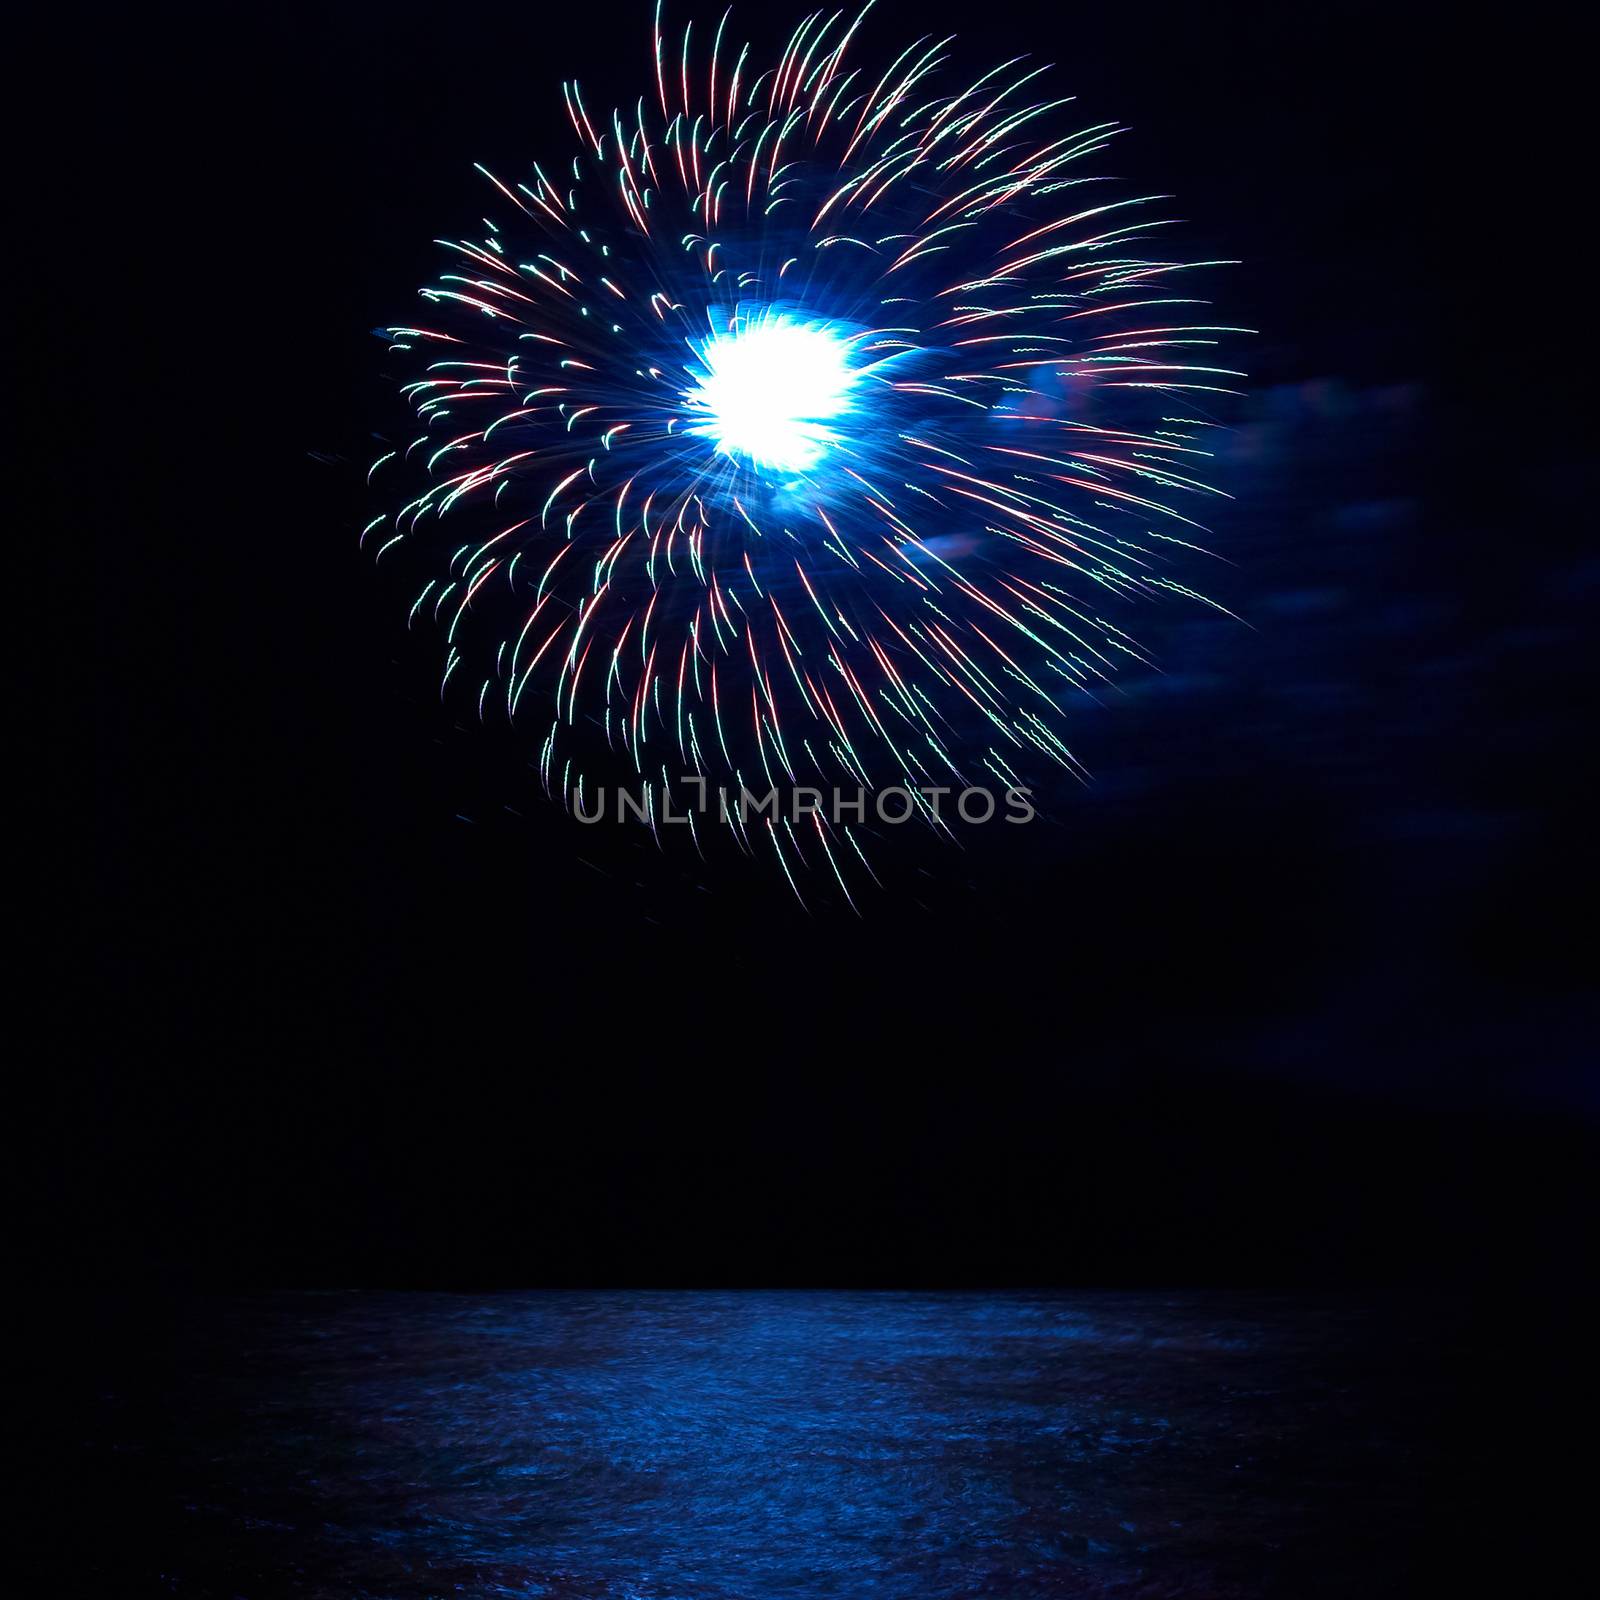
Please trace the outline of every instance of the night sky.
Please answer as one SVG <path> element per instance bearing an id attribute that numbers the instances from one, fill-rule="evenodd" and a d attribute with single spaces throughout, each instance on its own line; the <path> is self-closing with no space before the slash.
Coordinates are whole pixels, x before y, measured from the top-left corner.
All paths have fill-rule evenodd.
<path id="1" fill-rule="evenodd" d="M 647 10 L 490 4 L 276 7 L 255 16 L 164 6 L 85 22 L 41 142 L 50 193 L 21 253 L 47 301 L 29 316 L 47 348 L 33 402 L 62 455 L 46 494 L 49 638 L 24 679 L 49 736 L 39 789 L 62 836 L 43 941 L 54 1000 L 27 1143 L 40 1267 L 55 1281 L 191 1286 L 867 1283 L 1449 1283 L 1562 1278 L 1593 1213 L 1592 936 L 1572 902 L 1588 851 L 1586 648 L 1596 575 L 1576 372 L 1571 233 L 1553 160 L 1576 116 L 1531 12 L 1516 37 L 1463 38 L 1459 12 L 1386 6 L 885 7 L 879 37 L 957 28 L 975 56 L 1044 55 L 1087 113 L 1132 125 L 1102 169 L 1174 196 L 1190 249 L 1245 261 L 1213 284 L 1229 320 L 1247 324 L 1251 392 L 1226 455 L 1222 595 L 1250 624 L 1174 615 L 1154 631 L 1165 672 L 1110 698 L 1079 739 L 1093 778 L 1035 827 L 923 854 L 861 920 L 799 911 L 779 883 L 658 856 L 647 835 L 577 828 L 540 797 L 517 752 L 439 707 L 435 658 L 404 635 L 405 602 L 357 551 L 366 464 L 407 421 L 376 327 L 407 316 L 438 252 L 485 209 L 473 161 L 507 172 L 566 143 L 557 85 L 574 71 L 601 104 L 632 95 L 649 66 Z"/>

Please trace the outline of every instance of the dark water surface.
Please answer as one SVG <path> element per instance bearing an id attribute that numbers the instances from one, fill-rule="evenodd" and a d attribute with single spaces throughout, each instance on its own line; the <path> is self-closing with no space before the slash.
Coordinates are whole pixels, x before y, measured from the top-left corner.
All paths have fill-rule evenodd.
<path id="1" fill-rule="evenodd" d="M 1235 1295 L 1076 1293 L 1062 1295 L 791 1292 L 568 1292 L 500 1295 L 302 1294 L 209 1302 L 186 1312 L 161 1379 L 107 1379 L 89 1442 L 100 1483 L 122 1508 L 130 1530 L 74 1553 L 114 1592 L 210 1596 L 542 1596 L 605 1600 L 764 1600 L 768 1597 L 1307 1596 L 1414 1594 L 1440 1487 L 1439 1327 L 1381 1306 Z"/>

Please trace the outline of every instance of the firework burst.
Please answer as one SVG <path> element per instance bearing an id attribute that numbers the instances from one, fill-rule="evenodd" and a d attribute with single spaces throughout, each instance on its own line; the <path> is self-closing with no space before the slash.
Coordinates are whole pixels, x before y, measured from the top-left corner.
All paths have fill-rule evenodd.
<path id="1" fill-rule="evenodd" d="M 851 59 L 865 13 L 807 17 L 770 67 L 730 42 L 727 14 L 700 49 L 692 24 L 670 43 L 657 16 L 649 96 L 601 117 L 572 82 L 563 91 L 578 147 L 567 163 L 504 179 L 481 169 L 498 214 L 481 238 L 456 241 L 416 325 L 388 330 L 416 370 L 408 389 L 422 432 L 372 469 L 405 502 L 366 529 L 380 557 L 413 546 L 434 568 L 411 612 L 443 633 L 443 690 L 526 729 L 546 788 L 579 809 L 598 772 L 629 775 L 653 829 L 683 789 L 902 788 L 931 827 L 949 829 L 935 795 L 977 781 L 1017 788 L 1046 766 L 1079 772 L 1066 732 L 1071 703 L 1145 656 L 1123 625 L 1137 600 L 1194 594 L 1170 570 L 1201 534 L 1208 401 L 1239 377 L 1211 354 L 1223 335 L 1191 288 L 1195 263 L 1166 255 L 1159 196 L 1123 194 L 1089 167 L 1119 129 L 1073 118 L 1071 101 L 1045 92 L 1046 68 L 1018 59 L 952 83 L 945 40 L 922 39 L 870 71 Z M 866 861 L 860 826 L 819 813 L 747 817 L 735 806 L 720 817 L 744 849 L 774 858 L 794 885 L 808 868 L 847 881 Z M 715 823 L 683 806 L 698 845 Z"/>

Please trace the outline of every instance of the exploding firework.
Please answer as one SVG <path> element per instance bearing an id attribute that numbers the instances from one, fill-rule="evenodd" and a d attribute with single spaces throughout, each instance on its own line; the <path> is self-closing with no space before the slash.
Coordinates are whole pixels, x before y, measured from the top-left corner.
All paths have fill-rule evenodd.
<path id="1" fill-rule="evenodd" d="M 1119 128 L 1076 124 L 1070 98 L 1040 97 L 1047 70 L 1020 58 L 951 84 L 947 40 L 920 39 L 877 71 L 851 62 L 865 14 L 808 17 L 765 69 L 719 25 L 698 51 L 692 24 L 669 43 L 657 12 L 650 94 L 602 118 L 572 82 L 563 90 L 578 149 L 567 164 L 503 179 L 480 168 L 498 213 L 481 238 L 457 241 L 416 325 L 388 330 L 410 360 L 420 436 L 373 466 L 380 484 L 411 474 L 404 504 L 365 530 L 379 557 L 412 546 L 432 564 L 411 613 L 443 633 L 443 688 L 524 729 L 546 788 L 577 810 L 606 771 L 636 783 L 643 819 L 658 832 L 676 797 L 799 787 L 879 793 L 894 787 L 935 830 L 950 828 L 937 796 L 976 782 L 1018 788 L 1049 767 L 1079 773 L 1066 728 L 1073 703 L 1145 656 L 1124 626 L 1136 601 L 1196 594 L 1171 573 L 1200 535 L 1209 400 L 1239 377 L 1210 353 L 1228 329 L 1209 323 L 1190 283 L 1196 266 L 1159 250 L 1161 196 L 1123 195 L 1088 166 Z M 826 812 L 678 806 L 696 840 L 724 824 L 745 850 L 775 858 L 797 891 L 805 869 L 847 880 L 867 862 L 859 823 Z"/>

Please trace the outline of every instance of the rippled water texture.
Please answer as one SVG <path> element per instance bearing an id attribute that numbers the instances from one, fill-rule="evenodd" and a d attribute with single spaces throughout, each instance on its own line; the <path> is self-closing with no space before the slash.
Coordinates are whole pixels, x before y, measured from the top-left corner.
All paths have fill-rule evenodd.
<path id="1" fill-rule="evenodd" d="M 100 1463 L 141 1506 L 135 1575 L 173 1595 L 542 1596 L 629 1600 L 758 1600 L 781 1596 L 882 1596 L 887 1600 L 1074 1595 L 1319 1596 L 1414 1592 L 1405 1570 L 1431 1466 L 1414 1348 L 1373 1309 L 1232 1296 L 684 1293 L 297 1295 L 217 1303 L 189 1313 L 182 1357 L 157 1396 L 112 1387 L 96 1445 Z"/>

